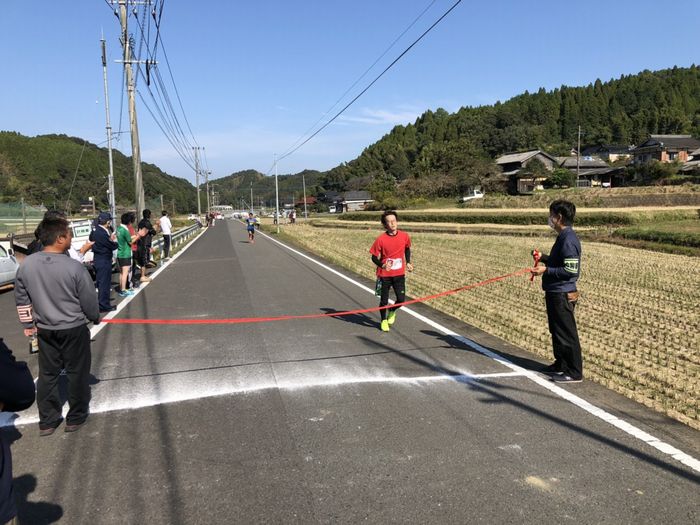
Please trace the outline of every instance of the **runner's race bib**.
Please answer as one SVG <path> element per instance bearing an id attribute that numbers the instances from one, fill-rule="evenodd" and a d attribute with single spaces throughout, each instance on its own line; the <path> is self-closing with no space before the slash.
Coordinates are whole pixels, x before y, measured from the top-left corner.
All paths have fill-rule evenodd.
<path id="1" fill-rule="evenodd" d="M 403 259 L 401 258 L 396 259 L 392 259 L 388 258 L 390 259 L 386 259 L 386 263 L 390 264 L 388 269 L 392 271 L 395 270 L 399 270 L 403 268 Z"/>

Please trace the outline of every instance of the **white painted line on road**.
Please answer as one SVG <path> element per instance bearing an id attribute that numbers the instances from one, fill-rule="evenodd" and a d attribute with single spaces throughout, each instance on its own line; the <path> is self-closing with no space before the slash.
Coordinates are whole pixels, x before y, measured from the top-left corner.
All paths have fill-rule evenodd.
<path id="1" fill-rule="evenodd" d="M 663 454 L 668 455 L 699 473 L 700 471 L 700 461 L 686 453 L 662 441 L 633 425 L 596 406 L 534 372 L 524 369 L 492 351 L 436 322 L 412 310 L 408 307 L 403 307 L 402 310 L 448 336 L 464 344 L 526 377 L 556 395 L 566 400 L 591 414 L 655 448 Z M 310 261 L 352 284 L 374 295 L 374 290 L 347 276 L 325 264 L 313 258 L 262 232 L 258 232 L 266 238 L 294 253 Z"/>
<path id="2" fill-rule="evenodd" d="M 250 393 L 268 390 L 301 390 L 311 388 L 320 388 L 335 387 L 342 385 L 379 383 L 386 384 L 409 384 L 413 385 L 422 383 L 455 381 L 470 382 L 490 379 L 519 377 L 524 375 L 516 372 L 450 375 L 438 374 L 426 376 L 404 377 L 370 376 L 360 377 L 349 375 L 344 377 L 315 375 L 307 380 L 290 379 L 286 380 L 275 376 L 260 378 L 253 373 L 244 378 L 234 375 L 232 371 L 223 369 L 216 372 L 208 371 L 192 371 L 161 377 L 162 383 L 155 390 L 151 384 L 138 389 L 134 383 L 125 386 L 131 391 L 122 395 L 110 395 L 114 392 L 103 390 L 101 396 L 95 396 L 91 403 L 90 413 L 94 414 L 142 408 L 201 399 L 225 395 Z M 12 413 L 0 413 L 0 427 L 9 426 L 21 427 L 38 423 L 38 414 L 16 416 Z M 63 417 L 67 416 L 68 408 L 67 403 L 63 408 Z M 135 381 L 149 382 L 152 378 L 144 377 Z M 201 385 L 196 389 L 191 388 L 192 382 Z M 119 385 L 112 383 L 116 391 L 120 391 Z"/>

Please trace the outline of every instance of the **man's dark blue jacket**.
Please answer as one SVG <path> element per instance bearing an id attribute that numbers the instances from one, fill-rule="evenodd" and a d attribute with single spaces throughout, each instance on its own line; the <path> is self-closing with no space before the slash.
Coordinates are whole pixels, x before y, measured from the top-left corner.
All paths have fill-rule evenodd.
<path id="1" fill-rule="evenodd" d="M 106 263 L 111 266 L 112 263 L 113 251 L 118 248 L 118 243 L 111 240 L 110 235 L 102 226 L 98 226 L 91 234 L 91 239 L 95 244 L 91 247 L 94 255 L 94 264 Z"/>

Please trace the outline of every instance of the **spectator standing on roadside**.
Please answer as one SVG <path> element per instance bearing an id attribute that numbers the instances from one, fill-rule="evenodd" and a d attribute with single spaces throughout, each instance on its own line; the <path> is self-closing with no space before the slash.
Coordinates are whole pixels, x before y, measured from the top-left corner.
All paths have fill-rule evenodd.
<path id="1" fill-rule="evenodd" d="M 140 282 L 149 282 L 152 280 L 147 275 L 147 268 L 150 258 L 150 254 L 153 236 L 157 233 L 150 221 L 151 215 L 151 210 L 147 209 L 143 209 L 143 217 L 138 224 L 138 231 L 145 229 L 147 233 L 137 241 L 137 257 L 141 272 Z"/>
<path id="2" fill-rule="evenodd" d="M 105 312 L 113 311 L 117 308 L 111 305 L 110 295 L 111 289 L 111 281 L 113 262 L 113 252 L 118 249 L 118 245 L 115 234 L 110 231 L 112 217 L 110 213 L 106 212 L 101 212 L 97 218 L 97 226 L 91 234 L 91 240 L 95 243 L 92 247 L 94 256 L 93 263 L 96 274 L 96 282 L 98 290 L 98 300 L 100 311 Z"/>
<path id="3" fill-rule="evenodd" d="M 577 281 L 580 274 L 581 244 L 572 227 L 577 209 L 573 203 L 563 200 L 556 200 L 550 203 L 548 225 L 559 234 L 549 255 L 542 254 L 540 260 L 545 265 L 533 267 L 530 272 L 536 276 L 542 276 L 542 287 L 545 292 L 545 298 L 549 329 L 552 339 L 555 361 L 544 370 L 556 382 L 579 382 L 583 380 L 582 357 L 574 312 L 579 295 L 577 289 Z"/>
<path id="4" fill-rule="evenodd" d="M 43 219 L 40 225 L 40 239 L 44 248 L 42 252 L 28 256 L 18 270 L 15 285 L 15 300 L 20 321 L 27 336 L 37 333 L 39 346 L 37 392 L 40 436 L 50 436 L 62 422 L 61 399 L 58 387 L 58 381 L 61 370 L 65 369 L 68 380 L 68 395 L 69 409 L 66 419 L 65 432 L 74 432 L 84 424 L 88 416 L 90 396 L 89 378 L 91 361 L 90 344 L 90 333 L 86 322 L 100 323 L 99 310 L 93 283 L 86 269 L 78 262 L 64 255 L 73 238 L 68 222 L 62 218 Z"/>
<path id="5" fill-rule="evenodd" d="M 135 221 L 135 214 L 132 212 L 128 212 L 121 215 L 121 223 L 117 230 L 117 240 L 118 246 L 117 259 L 120 272 L 120 286 L 118 295 L 122 297 L 126 297 L 135 293 L 127 285 L 129 281 L 129 273 L 132 263 L 132 244 L 138 240 L 141 236 L 146 234 L 145 229 L 135 233 L 132 226 Z"/>
<path id="6" fill-rule="evenodd" d="M 397 304 L 405 301 L 405 271 L 413 272 L 413 266 L 411 262 L 411 241 L 408 234 L 398 229 L 398 219 L 396 211 L 385 211 L 381 217 L 381 221 L 386 231 L 375 240 L 370 250 L 371 258 L 377 268 L 376 274 L 377 278 L 376 288 L 380 296 L 380 307 L 388 305 L 390 288 L 393 287 Z M 396 320 L 396 312 L 399 307 L 393 307 L 380 310 L 381 320 L 380 329 L 387 333 Z"/>
<path id="7" fill-rule="evenodd" d="M 170 249 L 171 245 L 172 225 L 166 210 L 162 210 L 162 215 L 160 219 L 160 229 L 163 235 L 163 254 L 162 259 L 169 259 Z"/>
<path id="8" fill-rule="evenodd" d="M 0 339 L 0 411 L 15 412 L 28 409 L 34 402 L 35 396 L 35 387 L 32 376 L 25 362 L 17 362 L 9 349 Z M 9 444 L 0 431 L 0 523 L 16 524 L 17 511 L 13 489 L 12 458 Z"/>

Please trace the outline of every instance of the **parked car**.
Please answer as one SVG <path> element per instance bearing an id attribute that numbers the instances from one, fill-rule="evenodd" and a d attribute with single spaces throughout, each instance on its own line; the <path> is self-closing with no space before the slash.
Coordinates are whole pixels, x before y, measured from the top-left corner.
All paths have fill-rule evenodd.
<path id="1" fill-rule="evenodd" d="M 461 198 L 461 202 L 467 202 L 475 199 L 479 199 L 484 197 L 484 193 L 479 190 L 475 190 L 470 194 Z"/>
<path id="2" fill-rule="evenodd" d="M 14 284 L 16 274 L 19 267 L 19 264 L 16 259 L 12 250 L 7 250 L 0 244 L 0 286 L 6 286 L 4 285 Z"/>
<path id="3" fill-rule="evenodd" d="M 196 221 L 198 218 L 199 217 L 195 214 L 189 214 L 188 219 L 189 220 Z"/>

